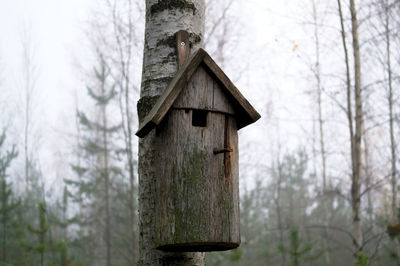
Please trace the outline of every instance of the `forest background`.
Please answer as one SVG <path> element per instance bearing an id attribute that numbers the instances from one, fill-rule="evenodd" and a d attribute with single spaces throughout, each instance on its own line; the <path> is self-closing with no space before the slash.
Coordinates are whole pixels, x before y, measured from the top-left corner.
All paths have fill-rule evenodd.
<path id="1" fill-rule="evenodd" d="M 207 265 L 353 265 L 399 265 L 400 259 L 398 208 L 398 139 L 400 127 L 399 105 L 400 25 L 400 0 L 339 1 L 315 1 L 207 0 L 205 48 L 262 115 L 262 119 L 253 125 L 240 131 L 240 196 L 242 245 L 234 251 L 207 253 Z M 134 265 L 138 258 L 137 197 L 137 138 L 132 134 L 137 128 L 136 102 L 139 97 L 143 45 L 144 3 L 136 0 L 38 1 L 17 0 L 0 2 L 0 265 Z"/>

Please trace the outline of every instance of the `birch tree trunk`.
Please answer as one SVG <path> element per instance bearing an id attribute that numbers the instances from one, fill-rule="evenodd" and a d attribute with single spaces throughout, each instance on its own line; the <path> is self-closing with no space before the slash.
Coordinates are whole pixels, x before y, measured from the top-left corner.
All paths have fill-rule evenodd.
<path id="1" fill-rule="evenodd" d="M 384 5 L 385 21 L 384 23 L 385 29 L 386 57 L 387 56 L 386 66 L 388 81 L 388 87 L 389 91 L 388 94 L 389 116 L 390 143 L 391 151 L 391 176 L 392 196 L 392 200 L 391 204 L 392 210 L 392 222 L 394 223 L 398 222 L 397 215 L 397 188 L 396 171 L 397 173 L 396 164 L 396 146 L 394 134 L 394 128 L 393 123 L 394 119 L 393 110 L 393 84 L 391 56 L 391 42 L 390 27 L 390 23 L 389 2 L 385 1 Z"/>
<path id="2" fill-rule="evenodd" d="M 330 266 L 330 257 L 328 241 L 329 215 L 329 203 L 326 197 L 327 187 L 326 162 L 325 140 L 324 137 L 324 120 L 322 112 L 322 90 L 321 77 L 320 54 L 319 27 L 318 22 L 318 17 L 315 0 L 313 0 L 312 3 L 313 14 L 314 30 L 315 54 L 316 54 L 315 63 L 314 74 L 317 84 L 317 95 L 318 117 L 319 132 L 320 144 L 320 150 L 322 166 L 321 172 L 323 181 L 322 191 L 323 195 L 324 223 L 325 227 L 324 232 L 324 255 L 326 264 Z"/>
<path id="3" fill-rule="evenodd" d="M 350 8 L 352 27 L 353 53 L 354 59 L 354 78 L 355 100 L 355 124 L 354 147 L 354 151 L 352 159 L 353 170 L 352 177 L 352 185 L 351 189 L 352 205 L 353 218 L 354 254 L 356 254 L 362 250 L 362 239 L 361 216 L 361 195 L 360 191 L 361 187 L 361 148 L 362 126 L 362 108 L 361 85 L 361 74 L 360 51 L 358 35 L 358 25 L 357 14 L 354 0 L 350 0 Z"/>
<path id="4" fill-rule="evenodd" d="M 175 33 L 181 30 L 189 31 L 190 37 L 189 44 L 193 53 L 203 45 L 205 4 L 204 0 L 146 0 L 146 18 L 144 52 L 142 79 L 140 98 L 137 105 L 139 120 L 143 119 L 166 88 L 178 69 Z M 158 150 L 158 144 L 154 139 L 154 130 L 144 138 L 139 141 L 139 224 L 140 231 L 139 246 L 139 265 L 150 265 L 154 266 L 161 265 L 204 265 L 204 253 L 175 253 L 163 252 L 155 249 L 154 234 L 151 224 L 155 223 L 155 210 L 154 206 L 156 197 L 154 190 L 156 182 L 154 169 L 157 162 L 153 159 Z"/>
<path id="5" fill-rule="evenodd" d="M 106 105 L 102 105 L 102 116 L 104 129 L 103 130 L 103 145 L 104 149 L 103 156 L 103 161 L 104 167 L 103 171 L 104 179 L 105 201 L 105 212 L 106 218 L 105 233 L 106 255 L 106 265 L 111 266 L 111 223 L 110 202 L 109 187 L 110 183 L 109 168 L 109 161 L 108 138 L 106 129 L 107 129 Z M 104 82 L 102 85 L 102 94 L 105 95 L 104 86 Z"/>

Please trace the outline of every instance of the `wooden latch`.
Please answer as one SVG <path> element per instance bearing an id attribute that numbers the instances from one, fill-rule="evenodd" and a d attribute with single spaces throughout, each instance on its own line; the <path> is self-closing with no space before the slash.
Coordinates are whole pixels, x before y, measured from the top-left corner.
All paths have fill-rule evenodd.
<path id="1" fill-rule="evenodd" d="M 233 149 L 230 147 L 226 148 L 220 149 L 215 149 L 213 150 L 213 154 L 226 153 L 233 152 Z"/>

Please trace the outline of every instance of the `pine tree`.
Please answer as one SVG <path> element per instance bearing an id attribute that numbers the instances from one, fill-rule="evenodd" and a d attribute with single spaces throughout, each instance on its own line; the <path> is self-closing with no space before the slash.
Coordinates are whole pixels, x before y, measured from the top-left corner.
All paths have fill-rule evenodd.
<path id="1" fill-rule="evenodd" d="M 51 248 L 50 244 L 46 243 L 46 234 L 48 233 L 49 227 L 47 220 L 46 213 L 46 205 L 43 201 L 38 204 L 38 211 L 39 223 L 38 228 L 33 227 L 32 225 L 28 225 L 28 230 L 29 232 L 37 237 L 37 242 L 34 244 L 24 244 L 26 248 L 34 253 L 35 253 L 39 254 L 40 258 L 40 265 L 43 266 L 44 264 L 44 259 L 45 253 L 51 250 Z"/>
<path id="2" fill-rule="evenodd" d="M 15 211 L 20 204 L 19 200 L 16 200 L 13 194 L 11 183 L 7 179 L 8 176 L 7 171 L 10 166 L 12 161 L 17 157 L 18 153 L 14 144 L 9 151 L 7 149 L 3 155 L 6 137 L 6 133 L 4 129 L 0 137 L 0 190 L 0 203 L 1 243 L 1 253 L 0 262 L 7 263 L 9 262 L 7 255 L 9 252 L 8 250 L 11 242 L 10 235 L 9 231 L 13 229 L 12 227 L 12 223 L 15 218 Z"/>
<path id="3" fill-rule="evenodd" d="M 292 228 L 290 232 L 290 245 L 291 246 L 287 247 L 282 244 L 279 245 L 278 248 L 281 252 L 286 253 L 289 255 L 290 259 L 290 266 L 298 266 L 303 265 L 302 260 L 311 252 L 312 248 L 313 247 L 309 244 L 302 245 L 302 244 L 299 238 L 299 233 L 298 229 L 294 228 Z"/>
<path id="4" fill-rule="evenodd" d="M 79 204 L 80 210 L 73 219 L 81 228 L 82 237 L 78 240 L 76 244 L 81 245 L 86 245 L 88 252 L 92 252 L 89 257 L 96 257 L 101 261 L 99 254 L 105 254 L 106 266 L 110 266 L 112 261 L 111 252 L 113 248 L 111 226 L 112 228 L 112 201 L 114 185 L 116 176 L 121 176 L 121 168 L 117 165 L 113 164 L 113 159 L 120 151 L 117 146 L 113 141 L 113 137 L 119 133 L 121 129 L 120 124 L 110 126 L 108 121 L 111 104 L 115 99 L 117 95 L 114 85 L 109 85 L 109 76 L 110 72 L 105 62 L 102 54 L 98 54 L 99 64 L 98 68 L 94 68 L 95 79 L 96 83 L 95 87 L 88 86 L 87 91 L 96 108 L 95 116 L 91 117 L 82 111 L 77 110 L 77 117 L 81 128 L 83 132 L 83 137 L 79 147 L 83 153 L 83 161 L 82 165 L 72 165 L 72 169 L 77 176 L 77 180 L 69 179 L 65 180 L 66 184 L 71 187 L 69 194 L 74 202 Z"/>

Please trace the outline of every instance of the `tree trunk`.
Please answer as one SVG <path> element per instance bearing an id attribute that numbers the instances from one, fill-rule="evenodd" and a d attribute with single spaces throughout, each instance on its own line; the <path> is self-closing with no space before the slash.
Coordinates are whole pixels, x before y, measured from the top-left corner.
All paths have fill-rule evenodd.
<path id="1" fill-rule="evenodd" d="M 282 166 L 279 157 L 278 158 L 277 162 L 278 166 L 278 174 L 277 191 L 277 195 L 275 201 L 276 203 L 277 221 L 279 232 L 279 243 L 280 245 L 284 245 L 284 238 L 283 234 L 284 230 L 283 225 L 281 214 L 281 207 L 280 203 L 281 197 L 281 193 L 282 173 Z M 281 253 L 282 265 L 286 265 L 286 256 L 284 251 L 283 250 L 279 252 Z"/>
<path id="2" fill-rule="evenodd" d="M 389 4 L 387 0 L 384 7 L 385 11 L 385 34 L 386 50 L 387 58 L 386 65 L 388 80 L 388 86 L 389 90 L 388 94 L 389 114 L 389 124 L 390 136 L 391 158 L 391 176 L 392 196 L 392 200 L 391 204 L 392 210 L 392 223 L 397 223 L 397 195 L 396 164 L 396 157 L 394 133 L 393 122 L 394 118 L 393 117 L 393 93 L 392 76 L 391 53 L 390 25 Z"/>
<path id="3" fill-rule="evenodd" d="M 119 71 L 119 76 L 115 78 L 120 90 L 119 104 L 122 120 L 122 128 L 124 136 L 125 147 L 127 155 L 129 179 L 129 187 L 130 227 L 131 232 L 132 246 L 131 257 L 132 255 L 132 265 L 136 265 L 137 257 L 137 234 L 136 230 L 137 226 L 136 215 L 136 208 L 135 189 L 136 191 L 134 161 L 132 141 L 133 136 L 132 129 L 134 122 L 132 118 L 132 113 L 130 103 L 130 94 L 132 87 L 131 79 L 129 73 L 132 67 L 132 59 L 134 32 L 133 14 L 132 5 L 132 0 L 127 0 L 126 2 L 128 6 L 127 21 L 127 25 L 123 25 L 122 19 L 118 17 L 117 2 L 118 0 L 113 1 L 115 2 L 106 1 L 112 13 L 113 32 L 118 52 L 117 66 Z"/>
<path id="4" fill-rule="evenodd" d="M 352 25 L 353 52 L 354 60 L 354 71 L 355 107 L 355 124 L 354 147 L 354 155 L 352 159 L 353 170 L 352 177 L 352 186 L 351 190 L 353 218 L 354 254 L 356 254 L 361 251 L 362 247 L 361 209 L 361 196 L 360 192 L 361 186 L 361 148 L 362 126 L 363 119 L 362 108 L 361 83 L 361 74 L 360 51 L 358 35 L 358 25 L 357 14 L 354 0 L 350 0 L 350 9 Z"/>
<path id="5" fill-rule="evenodd" d="M 397 201 L 397 195 L 398 191 L 397 186 L 396 171 L 397 173 L 396 160 L 396 145 L 394 135 L 394 128 L 393 121 L 394 123 L 393 110 L 393 79 L 392 74 L 391 51 L 390 24 L 389 1 L 383 0 L 382 3 L 384 10 L 385 15 L 384 20 L 385 33 L 386 51 L 387 60 L 386 61 L 386 66 L 388 81 L 388 90 L 389 120 L 390 141 L 391 155 L 391 187 L 392 191 L 391 208 L 391 223 L 396 224 L 400 222 L 398 218 Z M 396 261 L 397 265 L 400 265 L 400 260 L 399 256 L 400 252 L 400 244 L 396 241 L 395 248 L 395 252 L 397 253 L 397 257 Z"/>
<path id="6" fill-rule="evenodd" d="M 103 144 L 104 150 L 103 157 L 104 155 L 103 161 L 104 165 L 103 172 L 100 174 L 104 175 L 105 204 L 105 223 L 106 221 L 105 230 L 106 257 L 106 265 L 111 266 L 111 220 L 109 192 L 110 188 L 109 189 L 110 184 L 109 163 L 108 137 L 107 134 L 107 119 L 106 104 L 102 104 L 102 108 L 103 138 Z M 105 80 L 104 76 L 105 70 L 104 71 L 105 65 L 102 60 L 102 73 L 103 77 L 101 86 L 101 95 L 104 96 L 106 95 L 105 90 Z"/>
<path id="7" fill-rule="evenodd" d="M 315 50 L 316 56 L 314 74 L 317 84 L 317 95 L 318 117 L 319 131 L 321 155 L 322 167 L 322 176 L 323 182 L 322 191 L 323 195 L 324 223 L 325 227 L 324 232 L 324 255 L 326 264 L 330 266 L 330 257 L 328 241 L 329 215 L 329 211 L 328 200 L 325 196 L 327 189 L 326 164 L 326 157 L 324 135 L 324 122 L 322 114 L 322 91 L 321 78 L 320 55 L 320 47 L 318 25 L 317 12 L 316 7 L 315 0 L 312 1 L 313 13 L 314 26 Z"/>
<path id="8" fill-rule="evenodd" d="M 365 163 L 364 170 L 365 168 L 364 173 L 366 180 L 365 179 L 365 184 L 367 192 L 367 212 L 372 227 L 372 231 L 374 234 L 374 210 L 372 200 L 372 194 L 371 192 L 373 184 L 372 180 L 370 157 L 369 148 L 369 144 L 370 144 L 368 135 L 365 131 L 365 125 L 363 125 L 363 131 L 365 132 L 363 136 L 364 148 L 364 165 Z"/>
<path id="9" fill-rule="evenodd" d="M 158 98 L 163 92 L 175 74 L 178 68 L 175 33 L 182 29 L 190 33 L 190 45 L 193 52 L 203 45 L 204 29 L 204 11 L 205 5 L 204 0 L 146 0 L 146 19 L 144 53 L 142 78 L 141 97 L 138 103 L 138 110 L 139 120 L 143 119 Z M 172 253 L 156 250 L 154 241 L 155 237 L 151 226 L 155 221 L 155 201 L 158 196 L 153 192 L 156 182 L 154 169 L 157 162 L 153 160 L 158 148 L 154 140 L 154 130 L 144 138 L 139 140 L 139 226 L 140 230 L 139 247 L 140 254 L 139 265 L 204 265 L 204 253 Z"/>

